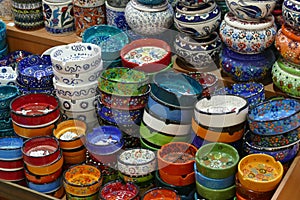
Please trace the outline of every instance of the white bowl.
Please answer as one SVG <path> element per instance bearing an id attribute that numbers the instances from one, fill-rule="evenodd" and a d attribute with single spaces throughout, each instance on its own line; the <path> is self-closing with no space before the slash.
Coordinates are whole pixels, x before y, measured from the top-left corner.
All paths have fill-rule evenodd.
<path id="1" fill-rule="evenodd" d="M 97 121 L 97 115 L 95 110 L 85 111 L 81 112 L 77 112 L 67 111 L 63 109 L 61 109 L 61 112 L 64 118 L 69 119 L 77 119 L 85 122 L 89 126 L 90 123 L 95 123 L 93 122 Z"/>
<path id="2" fill-rule="evenodd" d="M 96 108 L 98 96 L 94 96 L 90 98 L 88 98 L 77 100 L 72 100 L 63 98 L 58 96 L 58 97 L 60 104 L 60 108 L 66 110 L 66 111 L 75 112 L 83 112 L 93 110 Z"/>

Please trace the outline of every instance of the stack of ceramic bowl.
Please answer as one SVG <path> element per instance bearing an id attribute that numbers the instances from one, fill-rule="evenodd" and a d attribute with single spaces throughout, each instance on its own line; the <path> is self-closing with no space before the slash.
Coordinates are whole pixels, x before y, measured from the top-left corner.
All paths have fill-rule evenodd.
<path id="1" fill-rule="evenodd" d="M 64 164 L 67 165 L 79 164 L 85 162 L 86 158 L 86 148 L 84 144 L 84 138 L 87 130 L 87 126 L 85 122 L 79 120 L 73 119 L 69 120 L 63 121 L 57 124 L 57 125 L 53 130 L 53 135 L 59 142 L 61 150 L 62 148 L 62 152 L 64 159 Z"/>
<path id="2" fill-rule="evenodd" d="M 62 187 L 62 176 L 63 156 L 59 144 L 58 140 L 52 137 L 46 136 L 37 137 L 31 138 L 25 141 L 22 148 L 26 180 L 29 188 L 36 191 L 47 194 L 52 193 L 58 190 Z"/>
<path id="3" fill-rule="evenodd" d="M 193 113 L 194 103 L 202 96 L 202 86 L 198 81 L 185 74 L 170 71 L 156 74 L 153 78 L 153 82 L 151 84 L 151 90 L 149 99 L 143 115 L 142 123 L 140 127 L 141 142 L 143 147 L 153 150 L 158 150 L 162 146 L 173 141 L 190 142 L 191 138 L 190 130 L 191 128 L 191 121 Z"/>
<path id="4" fill-rule="evenodd" d="M 124 199 L 139 200 L 140 198 L 139 193 L 140 195 L 139 188 L 136 184 L 132 182 L 128 182 L 126 183 L 119 180 L 115 180 L 117 181 L 112 181 L 108 183 L 107 183 L 101 188 L 100 189 L 99 195 L 99 199 L 103 200 L 108 199 Z"/>
<path id="5" fill-rule="evenodd" d="M 101 56 L 101 49 L 99 46 L 89 43 L 72 43 L 67 45 L 59 46 L 53 50 L 50 54 L 51 61 L 53 66 L 54 80 L 54 86 L 56 90 L 56 94 L 59 100 L 61 107 L 61 111 L 67 119 L 68 118 L 78 119 L 87 123 L 88 129 L 95 125 L 98 125 L 95 108 L 95 104 L 97 96 L 96 90 L 98 81 L 97 80 L 103 68 L 103 64 Z"/>
<path id="6" fill-rule="evenodd" d="M 181 188 L 178 194 L 184 196 L 188 196 L 194 190 L 195 186 L 195 174 L 194 170 L 195 156 L 198 149 L 192 145 L 188 143 L 182 142 L 172 142 L 162 146 L 157 152 L 158 164 L 158 172 L 156 175 L 158 186 L 163 187 L 168 187 L 172 189 L 177 190 L 177 188 Z"/>
<path id="7" fill-rule="evenodd" d="M 243 157 L 245 158 L 241 159 L 238 165 L 238 171 L 236 175 L 236 196 L 238 200 L 247 199 L 271 199 L 284 174 L 284 170 L 282 164 L 274 159 L 273 157 L 265 154 L 254 154 Z"/>
<path id="8" fill-rule="evenodd" d="M 196 177 L 196 186 L 197 194 L 206 199 L 215 199 L 217 200 L 230 199 L 234 197 L 236 192 L 235 187 L 235 175 L 237 171 L 238 162 L 240 157 L 237 150 L 231 146 L 227 144 L 223 143 L 211 143 L 204 145 L 198 149 L 195 159 L 196 161 L 194 168 Z"/>
<path id="9" fill-rule="evenodd" d="M 123 47 L 127 44 L 129 43 L 129 39 L 126 33 L 122 30 L 114 26 L 108 25 L 97 25 L 99 26 L 94 26 L 87 29 L 83 32 L 82 38 L 82 42 L 87 43 L 92 43 L 99 46 L 101 48 L 103 64 L 105 69 L 109 67 L 120 67 L 121 65 L 120 52 Z"/>
<path id="10" fill-rule="evenodd" d="M 240 150 L 242 147 L 242 137 L 245 132 L 246 128 L 246 119 L 249 107 L 246 99 L 240 96 L 234 95 L 214 95 L 209 98 L 203 98 L 198 101 L 195 105 L 194 112 L 194 117 L 192 120 L 192 132 L 195 136 L 193 142 L 194 145 L 199 148 L 203 143 L 212 142 L 218 142 L 227 143 Z"/>
<path id="11" fill-rule="evenodd" d="M 7 55 L 8 51 L 8 45 L 6 41 L 6 26 L 5 22 L 1 21 L 0 22 L 0 59 L 1 59 Z"/>
<path id="12" fill-rule="evenodd" d="M 217 32 L 215 32 L 218 28 L 221 21 L 221 10 L 215 1 L 211 1 L 205 2 L 201 1 L 188 1 L 182 0 L 177 3 L 176 8 L 174 20 L 175 22 L 175 27 L 181 32 L 176 37 L 174 44 L 175 50 L 178 56 L 177 60 L 178 59 L 182 61 L 177 63 L 182 63 L 181 67 L 185 67 L 201 71 L 211 71 L 216 69 L 219 62 L 218 59 L 221 48 L 221 41 L 219 37 Z"/>
<path id="13" fill-rule="evenodd" d="M 16 84 L 22 94 L 39 93 L 45 93 L 52 94 L 54 89 L 53 84 L 53 69 L 50 60 L 43 58 L 38 55 L 29 55 L 21 60 L 18 64 L 16 70 L 17 73 Z"/>
<path id="14" fill-rule="evenodd" d="M 224 72 L 230 76 L 233 79 L 237 81 L 262 81 L 270 76 L 271 69 L 276 59 L 273 50 L 270 48 L 274 42 L 277 30 L 274 17 L 271 13 L 275 7 L 276 1 L 270 0 L 265 1 L 247 0 L 242 4 L 235 0 L 225 0 L 230 12 L 226 13 L 220 27 L 219 31 L 221 39 L 225 45 L 224 49 L 220 55 L 220 66 Z"/>
<path id="15" fill-rule="evenodd" d="M 9 107 L 12 100 L 18 96 L 19 95 L 19 91 L 17 87 L 13 86 L 5 85 L 4 86 L 0 86 L 0 95 L 1 93 L 0 100 L 0 137 L 8 136 L 12 136 L 15 135 L 15 134 L 12 123 L 10 107 Z"/>
<path id="16" fill-rule="evenodd" d="M 300 105 L 299 101 L 292 99 L 284 98 L 286 99 L 277 99 L 266 101 L 262 103 L 257 105 L 249 111 L 248 115 L 248 119 L 249 127 L 250 131 L 245 135 L 244 140 L 244 150 L 246 154 L 262 153 L 267 154 L 274 157 L 276 161 L 279 161 L 283 164 L 287 163 L 293 160 L 297 153 L 299 149 L 300 113 Z"/>
<path id="17" fill-rule="evenodd" d="M 24 163 L 22 157 L 22 153 L 21 149 L 23 145 L 23 139 L 19 137 L 3 137 L 5 138 L 0 138 L 0 180 L 3 181 L 8 181 L 17 182 L 21 181 L 25 179 L 24 170 Z"/>
<path id="18" fill-rule="evenodd" d="M 60 117 L 59 103 L 57 98 L 51 95 L 42 93 L 35 94 L 30 94 L 22 95 L 17 97 L 12 101 L 10 105 L 11 115 L 13 126 L 13 128 L 16 134 L 25 139 L 26 139 L 38 136 L 44 136 L 52 134 L 52 130 L 55 126 L 55 124 L 59 121 Z"/>

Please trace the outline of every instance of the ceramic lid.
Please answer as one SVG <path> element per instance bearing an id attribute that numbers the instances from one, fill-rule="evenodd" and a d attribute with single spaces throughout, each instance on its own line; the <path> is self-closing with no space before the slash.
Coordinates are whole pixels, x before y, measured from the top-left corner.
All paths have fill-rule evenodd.
<path id="1" fill-rule="evenodd" d="M 168 4 L 169 4 L 167 0 L 163 0 L 165 1 L 161 4 L 155 5 L 147 5 L 139 3 L 138 0 L 132 0 L 128 3 L 130 3 L 132 7 L 138 10 L 146 12 L 157 12 L 166 10 L 168 8 Z"/>

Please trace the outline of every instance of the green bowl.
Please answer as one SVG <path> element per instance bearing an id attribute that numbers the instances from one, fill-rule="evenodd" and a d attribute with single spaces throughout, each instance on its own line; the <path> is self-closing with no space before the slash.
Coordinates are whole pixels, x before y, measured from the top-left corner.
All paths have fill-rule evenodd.
<path id="1" fill-rule="evenodd" d="M 234 197 L 236 192 L 235 187 L 235 185 L 233 185 L 227 188 L 221 189 L 212 189 L 205 187 L 197 182 L 196 183 L 196 187 L 197 193 L 206 199 L 215 200 L 219 200 L 230 199 Z"/>
<path id="2" fill-rule="evenodd" d="M 145 141 L 141 138 L 140 137 L 141 147 L 144 148 L 154 151 L 158 151 L 159 149 L 160 148 L 153 147 L 145 143 Z"/>
<path id="3" fill-rule="evenodd" d="M 237 172 L 237 165 L 239 161 L 239 156 L 238 152 L 235 148 L 230 145 L 223 143 L 210 143 L 200 147 L 197 152 L 195 157 L 197 169 L 201 174 L 207 177 L 212 178 L 218 179 L 225 178 L 231 176 Z"/>

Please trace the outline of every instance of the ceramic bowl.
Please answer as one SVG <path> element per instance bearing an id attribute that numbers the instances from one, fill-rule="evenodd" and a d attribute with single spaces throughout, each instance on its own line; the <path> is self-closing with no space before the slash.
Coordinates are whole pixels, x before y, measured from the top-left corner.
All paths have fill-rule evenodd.
<path id="1" fill-rule="evenodd" d="M 239 155 L 236 149 L 233 147 L 227 144 L 223 143 L 208 143 L 210 144 L 206 144 L 199 148 L 196 154 L 195 159 L 198 172 L 205 176 L 209 178 L 219 179 L 226 178 L 235 174 L 239 160 Z"/>
<path id="2" fill-rule="evenodd" d="M 205 95 L 209 96 L 214 93 L 214 92 L 218 86 L 218 78 L 214 73 L 208 72 L 202 72 L 198 71 L 196 72 L 189 72 L 188 75 L 195 79 L 202 85 L 203 89 L 203 90 L 202 94 Z"/>
<path id="3" fill-rule="evenodd" d="M 61 109 L 72 112 L 82 112 L 86 111 L 95 110 L 95 109 L 97 105 L 97 100 L 98 96 L 96 92 L 96 96 L 93 96 L 89 98 L 79 99 L 78 100 L 72 99 L 63 98 L 59 96 L 58 97 L 60 103 Z"/>
<path id="4" fill-rule="evenodd" d="M 227 6 L 230 11 L 231 12 L 236 16 L 241 19 L 246 20 L 251 20 L 253 21 L 262 19 L 270 15 L 274 9 L 276 4 L 276 1 L 268 0 L 270 1 L 263 1 L 247 0 L 242 2 L 244 3 L 241 3 L 235 0 L 227 0 L 226 3 Z"/>
<path id="5" fill-rule="evenodd" d="M 83 163 L 86 161 L 86 155 L 87 149 L 83 146 L 76 149 L 68 150 L 63 150 L 64 162 L 65 164 L 69 164 L 71 165 Z"/>
<path id="6" fill-rule="evenodd" d="M 283 174 L 283 167 L 281 163 L 277 161 L 271 156 L 263 154 L 253 154 L 243 157 L 238 165 L 238 173 L 237 175 L 239 180 L 242 185 L 254 191 L 261 192 L 265 192 L 270 191 L 276 188 L 280 182 L 282 178 Z"/>
<path id="7" fill-rule="evenodd" d="M 79 73 L 86 72 L 97 67 L 101 64 L 101 48 L 98 46 L 94 44 L 86 43 L 72 43 L 67 45 L 59 46 L 53 50 L 50 54 L 51 60 L 54 70 L 55 70 L 62 73 Z"/>
<path id="8" fill-rule="evenodd" d="M 203 126 L 210 127 L 228 127 L 237 125 L 242 123 L 246 121 L 249 106 L 247 100 L 242 97 L 234 95 L 215 95 L 210 98 L 203 98 L 198 101 L 195 105 L 194 111 L 195 119 L 197 122 Z"/>
<path id="9" fill-rule="evenodd" d="M 15 84 L 18 88 L 21 94 L 22 95 L 33 94 L 42 93 L 55 95 L 55 91 L 53 85 L 52 87 L 44 88 L 32 88 L 21 85 L 20 84 L 17 80 L 16 80 Z"/>
<path id="10" fill-rule="evenodd" d="M 153 188 L 147 191 L 146 192 L 143 196 L 142 199 L 145 200 L 149 200 L 157 198 L 160 199 L 169 199 L 180 200 L 181 198 L 178 194 L 176 190 L 170 189 L 171 188 L 155 187 L 157 188 Z"/>
<path id="11" fill-rule="evenodd" d="M 24 168 L 26 180 L 32 183 L 39 184 L 49 183 L 53 182 L 59 178 L 62 174 L 62 168 L 58 169 L 58 170 L 51 174 L 42 176 L 38 175 L 36 175 L 27 170 L 26 166 L 26 164 Z"/>
<path id="12" fill-rule="evenodd" d="M 280 134 L 291 131 L 300 126 L 300 103 L 293 99 L 286 98 L 284 99 L 278 99 L 266 101 L 262 103 L 258 104 L 250 110 L 247 116 L 248 121 L 250 130 L 254 133 L 260 135 L 275 135 Z"/>
<path id="13" fill-rule="evenodd" d="M 0 170 L 0 180 L 3 181 L 18 181 L 24 179 L 24 169 L 22 168 L 23 169 L 19 169 L 15 171 L 6 171 Z"/>
<path id="14" fill-rule="evenodd" d="M 193 167 L 195 160 L 195 155 L 198 149 L 194 147 L 194 146 L 184 142 L 172 142 L 162 146 L 160 150 L 158 150 L 157 154 L 158 162 L 158 166 L 159 170 L 161 170 L 171 175 L 186 175 L 194 171 Z"/>
<path id="15" fill-rule="evenodd" d="M 1 66 L 0 73 L 0 85 L 16 85 L 17 74 L 15 70 L 11 67 L 7 66 L 3 65 L 5 66 Z M 0 59 L 0 63 L 1 65 L 1 61 Z"/>
<path id="16" fill-rule="evenodd" d="M 292 27 L 294 30 L 299 31 L 299 23 L 300 25 L 299 19 L 298 19 L 300 15 L 299 2 L 294 0 L 284 0 L 282 4 L 282 14 L 285 25 L 286 24 Z"/>
<path id="17" fill-rule="evenodd" d="M 14 123 L 23 127 L 29 126 L 42 127 L 51 124 L 55 121 L 60 117 L 59 105 L 58 100 L 55 96 L 41 93 L 36 94 L 32 94 L 22 95 L 17 97 L 11 101 L 10 107 L 11 113 L 11 117 Z"/>
<path id="18" fill-rule="evenodd" d="M 97 193 L 99 190 L 103 179 L 101 171 L 97 168 L 91 165 L 87 165 L 83 164 L 85 165 L 74 165 L 72 166 L 64 172 L 63 178 L 63 182 L 66 192 L 73 195 L 80 196 L 80 197 L 87 196 Z"/>
<path id="19" fill-rule="evenodd" d="M 17 87 L 8 85 L 4 86 L 1 85 L 0 88 L 0 109 L 9 109 L 9 106 L 12 100 L 13 99 L 19 95 L 19 91 Z"/>
<path id="20" fill-rule="evenodd" d="M 22 159 L 12 160 L 0 160 L 0 170 L 5 171 L 15 171 L 19 169 L 23 169 L 24 165 L 23 159 L 21 158 Z"/>
<path id="21" fill-rule="evenodd" d="M 178 186 L 178 187 L 181 186 L 183 187 L 195 183 L 195 173 L 194 171 L 188 174 L 180 176 L 175 175 L 171 175 L 166 172 L 162 170 L 159 170 L 159 175 L 162 180 L 166 183 L 171 185 Z"/>
<path id="22" fill-rule="evenodd" d="M 135 149 L 131 149 L 123 151 L 118 157 L 117 164 L 119 172 L 120 172 L 126 175 L 133 176 L 144 176 L 156 170 L 157 165 L 156 156 L 154 152 L 150 150 L 146 149 L 136 148 Z"/>
<path id="23" fill-rule="evenodd" d="M 115 1 L 117 0 L 107 0 L 108 4 L 114 7 L 119 8 L 125 8 L 126 6 L 129 1 L 130 0 L 122 0 L 124 1 L 120 0 Z"/>
<path id="24" fill-rule="evenodd" d="M 133 200 L 138 200 L 139 198 L 139 189 L 137 185 L 133 183 L 122 183 L 121 181 L 115 180 L 117 181 L 113 181 L 106 184 L 100 189 L 100 194 L 99 192 L 100 198 L 102 200 L 113 198 L 113 199 L 116 198 L 116 199 L 121 198 Z"/>
<path id="25" fill-rule="evenodd" d="M 232 186 L 222 189 L 211 189 L 204 186 L 197 182 L 196 183 L 196 189 L 198 194 L 207 199 L 217 199 L 215 200 L 229 199 L 233 198 L 235 195 L 235 185 L 233 184 Z"/>
<path id="26" fill-rule="evenodd" d="M 25 9 L 23 8 L 19 8 L 12 6 L 12 12 L 14 20 L 15 26 L 19 29 L 27 31 L 40 29 L 40 28 L 44 27 L 43 15 L 42 8 L 42 4 L 40 3 L 41 4 L 36 4 L 32 7 L 29 7 L 30 5 Z M 19 4 L 21 7 L 25 4 L 20 3 L 22 4 Z"/>
<path id="27" fill-rule="evenodd" d="M 87 129 L 87 124 L 84 122 L 80 120 L 72 119 L 74 120 L 69 120 L 63 121 L 57 124 L 57 125 L 53 130 L 53 136 L 59 141 L 59 145 L 61 149 L 66 150 L 71 149 L 75 149 L 81 147 L 83 144 L 83 137 L 85 136 Z"/>
<path id="28" fill-rule="evenodd" d="M 244 54 L 255 54 L 263 52 L 266 49 L 271 46 L 274 41 L 277 32 L 277 28 L 274 22 L 274 16 L 272 15 L 267 16 L 267 17 L 256 22 L 250 22 L 242 20 L 237 17 L 233 15 L 234 14 L 230 12 L 224 15 L 224 19 L 220 26 L 220 37 L 226 46 L 235 51 Z"/>
<path id="29" fill-rule="evenodd" d="M 16 69 L 19 61 L 20 61 L 24 58 L 30 55 L 32 55 L 32 53 L 27 51 L 21 50 L 15 50 L 17 51 L 13 51 L 9 53 L 9 54 L 4 57 L 6 58 L 1 59 L 0 62 L 2 66 L 7 66 L 11 67 L 14 71 Z"/>
<path id="30" fill-rule="evenodd" d="M 44 193 L 48 193 L 58 189 L 60 186 L 61 188 L 62 182 L 62 178 L 60 178 L 62 177 L 58 178 L 52 182 L 48 183 L 39 184 L 28 181 L 27 182 L 29 188 L 38 192 Z"/>
<path id="31" fill-rule="evenodd" d="M 143 148 L 148 149 L 155 152 L 159 150 L 161 146 L 158 146 L 153 144 L 149 144 L 148 141 L 147 141 L 141 137 L 140 140 L 140 146 Z M 166 144 L 165 142 L 164 144 Z"/>
<path id="32" fill-rule="evenodd" d="M 23 145 L 23 139 L 18 137 L 4 137 L 0 138 L 0 160 L 3 161 L 17 160 L 21 158 L 22 158 L 22 153 L 21 149 Z"/>
<path id="33" fill-rule="evenodd" d="M 87 43 L 91 43 L 97 45 L 101 48 L 102 54 L 102 59 L 105 60 L 113 60 L 119 57 L 121 49 L 127 44 L 129 43 L 129 39 L 127 35 L 120 29 L 114 26 L 108 25 L 99 25 L 97 26 L 93 26 L 87 29 L 83 32 L 82 38 L 82 42 Z"/>
<path id="34" fill-rule="evenodd" d="M 61 109 L 62 114 L 62 118 L 65 120 L 71 119 L 75 119 L 83 121 L 86 123 L 87 123 L 87 128 L 92 127 L 93 123 L 97 121 L 97 115 L 95 109 L 87 111 L 76 112 L 72 111 L 67 111 L 63 109 Z"/>
<path id="35" fill-rule="evenodd" d="M 172 72 L 164 72 L 157 74 L 153 77 L 153 81 L 151 84 L 151 91 L 154 96 L 162 101 L 172 105 L 178 106 L 189 107 L 194 106 L 194 104 L 201 96 L 203 89 L 200 83 L 196 81 L 196 80 L 185 74 Z"/>
<path id="36" fill-rule="evenodd" d="M 137 96 L 145 93 L 148 89 L 148 85 L 149 79 L 145 73 L 136 70 L 123 67 L 119 67 L 121 68 L 112 68 L 104 70 L 101 75 L 98 81 L 98 86 L 100 90 L 110 94 L 113 94 L 127 96 Z"/>
<path id="37" fill-rule="evenodd" d="M 94 1 L 96 0 L 74 0 L 73 3 L 74 5 L 82 7 L 95 7 L 100 6 L 104 4 L 104 0 Z"/>

